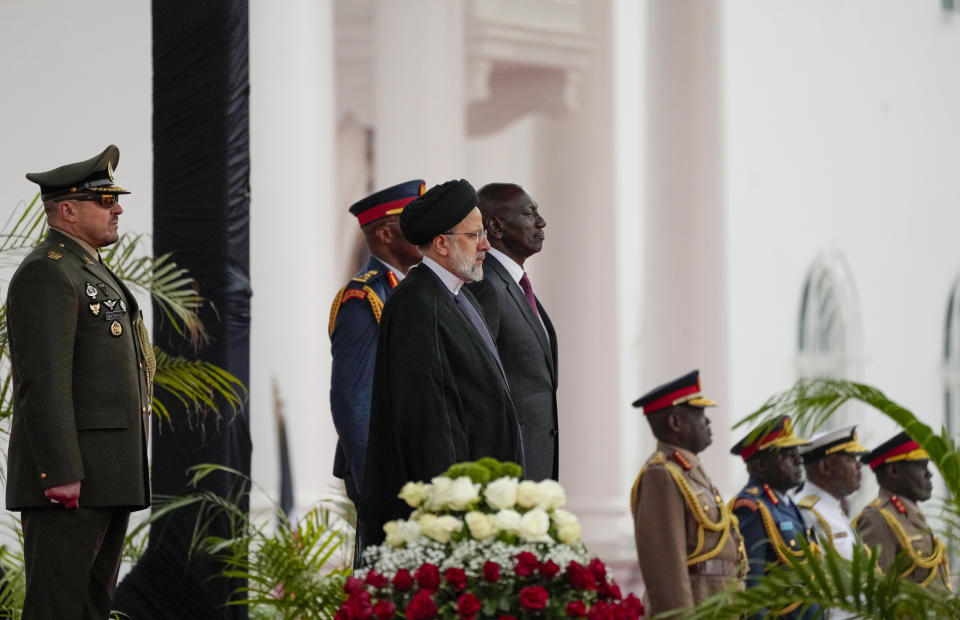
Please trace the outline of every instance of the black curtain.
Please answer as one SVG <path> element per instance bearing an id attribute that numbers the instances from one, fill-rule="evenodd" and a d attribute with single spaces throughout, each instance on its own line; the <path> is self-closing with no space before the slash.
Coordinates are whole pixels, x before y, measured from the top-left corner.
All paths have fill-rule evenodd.
<path id="1" fill-rule="evenodd" d="M 250 307 L 249 258 L 249 162 L 248 1 L 153 0 L 152 9 L 153 50 L 154 254 L 172 253 L 175 263 L 188 269 L 208 302 L 201 314 L 210 340 L 198 349 L 188 344 L 154 307 L 153 339 L 166 351 L 215 363 L 248 384 Z M 197 513 L 184 509 L 152 525 L 147 548 L 140 562 L 118 587 L 114 608 L 137 620 L 247 618 L 246 607 L 225 605 L 242 582 L 217 578 L 217 563 L 187 557 Z M 174 495 L 187 491 L 188 468 L 199 463 L 219 463 L 249 475 L 251 451 L 248 410 L 221 418 L 199 412 L 187 412 L 175 398 L 163 400 L 171 412 L 172 423 L 161 422 L 154 416 L 152 426 L 152 493 Z M 244 486 L 233 476 L 213 475 L 202 481 L 203 488 L 233 498 Z M 214 522 L 211 534 L 229 535 L 226 521 Z M 248 511 L 245 494 L 239 505 Z"/>

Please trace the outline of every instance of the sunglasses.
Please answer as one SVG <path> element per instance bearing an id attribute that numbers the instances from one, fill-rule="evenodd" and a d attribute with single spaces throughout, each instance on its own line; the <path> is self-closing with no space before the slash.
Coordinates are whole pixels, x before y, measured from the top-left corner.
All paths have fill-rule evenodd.
<path id="1" fill-rule="evenodd" d="M 119 203 L 119 196 L 114 194 L 90 194 L 88 195 L 72 197 L 71 199 L 81 201 L 89 201 L 94 202 L 105 208 L 112 208 L 114 205 Z"/>

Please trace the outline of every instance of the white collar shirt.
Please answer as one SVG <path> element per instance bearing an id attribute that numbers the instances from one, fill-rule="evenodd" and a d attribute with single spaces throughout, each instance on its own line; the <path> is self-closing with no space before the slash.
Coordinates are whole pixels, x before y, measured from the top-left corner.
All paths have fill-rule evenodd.
<path id="1" fill-rule="evenodd" d="M 464 282 L 455 274 L 451 272 L 431 258 L 425 255 L 423 258 L 421 265 L 425 266 L 434 272 L 443 283 L 450 291 L 453 295 L 457 295 Z"/>

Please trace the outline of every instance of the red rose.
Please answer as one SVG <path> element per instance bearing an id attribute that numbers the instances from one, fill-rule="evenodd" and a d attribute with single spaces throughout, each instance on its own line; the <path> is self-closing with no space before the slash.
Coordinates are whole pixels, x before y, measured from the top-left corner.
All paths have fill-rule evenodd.
<path id="1" fill-rule="evenodd" d="M 482 609 L 482 603 L 476 596 L 470 593 L 467 593 L 460 596 L 457 603 L 457 612 L 460 618 L 464 620 L 474 620 L 476 615 Z"/>
<path id="2" fill-rule="evenodd" d="M 414 576 L 416 580 L 423 589 L 435 591 L 440 587 L 440 576 L 439 569 L 435 564 L 425 563 L 417 570 Z"/>
<path id="3" fill-rule="evenodd" d="M 348 613 L 342 606 L 335 615 L 333 620 L 351 620 Z"/>
<path id="4" fill-rule="evenodd" d="M 516 555 L 517 563 L 515 571 L 517 576 L 526 577 L 533 575 L 539 568 L 539 562 L 534 554 L 524 551 Z"/>
<path id="5" fill-rule="evenodd" d="M 351 595 L 343 605 L 341 609 L 346 610 L 348 617 L 352 620 L 366 620 L 372 617 L 373 609 L 371 602 L 370 592 L 362 591 Z"/>
<path id="6" fill-rule="evenodd" d="M 428 591 L 421 591 L 417 593 L 406 607 L 405 612 L 407 620 L 430 620 L 437 617 L 438 609 L 432 597 L 432 592 Z"/>
<path id="7" fill-rule="evenodd" d="M 454 567 L 446 569 L 444 576 L 446 580 L 455 591 L 459 591 L 465 588 L 467 579 L 465 572 L 462 568 Z"/>
<path id="8" fill-rule="evenodd" d="M 586 617 L 587 611 L 586 605 L 583 601 L 577 600 L 568 603 L 566 607 L 566 614 L 571 617 L 580 617 L 578 618 Z"/>
<path id="9" fill-rule="evenodd" d="M 516 620 L 518 619 L 514 616 L 510 615 L 502 615 L 497 619 L 500 620 Z"/>
<path id="10" fill-rule="evenodd" d="M 344 591 L 349 594 L 353 594 L 364 590 L 364 582 L 354 576 L 350 576 L 346 581 L 344 587 Z"/>
<path id="11" fill-rule="evenodd" d="M 520 591 L 518 597 L 520 602 L 525 609 L 534 611 L 543 609 L 545 606 L 549 597 L 547 590 L 540 586 L 529 586 Z"/>
<path id="12" fill-rule="evenodd" d="M 615 609 L 613 605 L 601 601 L 594 604 L 590 609 L 587 616 L 588 620 L 616 620 Z"/>
<path id="13" fill-rule="evenodd" d="M 395 617 L 396 609 L 394 603 L 385 599 L 381 599 L 373 606 L 373 615 L 379 620 L 390 620 Z"/>
<path id="14" fill-rule="evenodd" d="M 645 610 L 641 600 L 631 593 L 620 603 L 620 608 L 627 611 L 630 615 L 627 617 L 632 618 L 638 618 L 644 614 Z"/>
<path id="15" fill-rule="evenodd" d="M 606 572 L 606 568 L 602 561 L 598 558 L 593 558 L 590 562 L 588 566 L 589 569 L 593 574 L 598 582 L 601 582 L 605 580 Z"/>
<path id="16" fill-rule="evenodd" d="M 366 583 L 376 589 L 383 588 L 388 584 L 388 580 L 384 576 L 372 569 L 368 573 L 365 580 Z"/>
<path id="17" fill-rule="evenodd" d="M 490 561 L 485 561 L 483 568 L 483 576 L 485 580 L 491 583 L 497 583 L 500 579 L 500 566 L 498 563 Z"/>
<path id="18" fill-rule="evenodd" d="M 607 583 L 606 581 L 600 583 L 598 590 L 598 596 L 602 599 L 615 600 L 619 600 L 623 597 L 621 591 L 618 585 L 614 582 Z"/>
<path id="19" fill-rule="evenodd" d="M 571 560 L 567 570 L 570 583 L 576 590 L 597 590 L 596 580 L 592 572 L 578 563 Z"/>
<path id="20" fill-rule="evenodd" d="M 551 579 L 555 577 L 559 572 L 560 568 L 556 563 L 549 559 L 548 561 L 540 565 L 539 572 L 543 577 L 547 579 Z"/>
<path id="21" fill-rule="evenodd" d="M 403 591 L 409 590 L 413 585 L 413 579 L 407 569 L 399 569 L 392 580 L 393 587 L 398 590 Z"/>

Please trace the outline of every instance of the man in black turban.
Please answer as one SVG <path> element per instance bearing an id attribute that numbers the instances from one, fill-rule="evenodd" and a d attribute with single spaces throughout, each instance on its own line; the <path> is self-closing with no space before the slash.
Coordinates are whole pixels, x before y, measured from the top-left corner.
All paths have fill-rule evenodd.
<path id="1" fill-rule="evenodd" d="M 487 456 L 523 464 L 523 448 L 519 422 L 493 339 L 478 310 L 479 305 L 462 284 L 482 279 L 484 257 L 489 248 L 474 188 L 463 179 L 436 186 L 406 206 L 399 221 L 405 237 L 420 248 L 424 262 L 411 270 L 386 301 L 380 323 L 371 404 L 370 429 L 359 516 L 358 532 L 364 545 L 379 544 L 384 538 L 383 526 L 387 521 L 407 517 L 411 508 L 396 496 L 407 481 L 429 480 L 445 471 L 451 464 Z"/>

